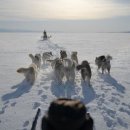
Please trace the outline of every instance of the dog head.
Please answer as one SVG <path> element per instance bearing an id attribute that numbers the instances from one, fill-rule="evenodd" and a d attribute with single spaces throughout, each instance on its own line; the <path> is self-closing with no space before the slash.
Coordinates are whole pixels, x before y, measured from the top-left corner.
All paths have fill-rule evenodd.
<path id="1" fill-rule="evenodd" d="M 89 63 L 86 59 L 85 61 L 82 61 L 81 65 L 82 63 L 82 67 L 83 66 L 89 65 Z"/>
<path id="2" fill-rule="evenodd" d="M 108 61 L 112 60 L 112 56 L 108 55 L 106 57 L 107 62 Z"/>
<path id="3" fill-rule="evenodd" d="M 53 56 L 52 52 L 49 52 L 50 55 Z"/>
<path id="4" fill-rule="evenodd" d="M 57 69 L 55 68 L 59 69 L 57 68 L 61 69 L 60 68 L 63 64 L 61 60 L 62 59 L 56 58 L 54 61 L 54 68 Z"/>
<path id="5" fill-rule="evenodd" d="M 19 73 L 26 74 L 30 71 L 29 68 L 20 68 L 16 71 Z"/>
<path id="6" fill-rule="evenodd" d="M 23 73 L 25 70 L 25 68 L 20 68 L 18 69 L 17 70 L 18 73 Z"/>
<path id="7" fill-rule="evenodd" d="M 73 51 L 72 54 L 73 55 L 77 56 L 78 51 L 77 53 L 77 51 Z"/>
<path id="8" fill-rule="evenodd" d="M 62 59 L 67 57 L 67 54 L 65 50 L 61 50 L 60 53 Z"/>
<path id="9" fill-rule="evenodd" d="M 35 56 L 37 56 L 40 60 L 41 58 L 41 54 L 37 53 L 39 54 L 35 54 Z"/>

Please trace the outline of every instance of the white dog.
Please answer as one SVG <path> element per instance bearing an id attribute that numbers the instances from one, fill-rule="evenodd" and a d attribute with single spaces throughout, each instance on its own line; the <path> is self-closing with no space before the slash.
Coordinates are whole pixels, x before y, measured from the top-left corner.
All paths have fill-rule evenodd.
<path id="1" fill-rule="evenodd" d="M 78 63 L 77 52 L 75 51 L 71 53 L 71 58 L 77 65 Z"/>
<path id="2" fill-rule="evenodd" d="M 50 60 L 53 55 L 52 56 L 52 52 L 44 52 L 42 56 L 43 64 L 45 64 L 47 60 Z"/>
<path id="3" fill-rule="evenodd" d="M 64 60 L 63 58 L 64 72 L 64 73 L 66 77 L 67 81 L 71 81 L 74 82 L 75 80 L 75 62 L 73 60 L 66 58 Z"/>
<path id="4" fill-rule="evenodd" d="M 110 74 L 111 64 L 110 65 L 110 60 L 112 60 L 112 56 L 108 55 L 107 54 L 106 59 L 104 62 L 103 61 L 101 66 L 102 70 L 102 75 L 106 69 L 108 72 L 108 74 Z"/>
<path id="5" fill-rule="evenodd" d="M 37 75 L 37 66 L 33 63 L 27 68 L 20 68 L 16 71 L 19 73 L 23 73 L 27 82 L 28 82 L 32 85 L 33 85 L 36 79 Z"/>
<path id="6" fill-rule="evenodd" d="M 59 82 L 61 85 L 64 75 L 64 67 L 62 62 L 61 59 L 57 58 L 52 61 L 51 62 L 52 66 L 54 69 L 54 73 L 56 81 L 59 85 Z"/>
<path id="7" fill-rule="evenodd" d="M 40 54 L 36 54 L 34 57 L 32 54 L 29 54 L 29 56 L 32 60 L 32 63 L 36 64 L 37 68 L 40 69 L 41 65 L 41 55 Z"/>

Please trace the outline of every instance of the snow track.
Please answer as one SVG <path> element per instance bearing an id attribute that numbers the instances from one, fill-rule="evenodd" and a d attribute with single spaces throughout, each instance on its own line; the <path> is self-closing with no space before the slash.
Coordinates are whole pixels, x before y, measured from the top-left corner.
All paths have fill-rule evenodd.
<path id="1" fill-rule="evenodd" d="M 40 122 L 42 117 L 47 110 L 50 103 L 54 99 L 62 97 L 78 99 L 84 102 L 86 106 L 94 119 L 95 123 L 95 129 L 98 130 L 128 130 L 130 127 L 130 102 L 128 99 L 126 102 L 126 87 L 117 81 L 112 75 L 104 74 L 97 72 L 96 67 L 92 61 L 91 65 L 93 73 L 91 83 L 91 88 L 85 83 L 81 81 L 80 73 L 76 71 L 76 79 L 74 84 L 65 81 L 60 85 L 55 84 L 53 77 L 53 71 L 49 63 L 41 66 L 41 70 L 40 70 L 36 81 L 34 85 L 30 86 L 26 81 L 22 81 L 22 82 L 10 87 L 10 90 L 7 90 L 2 93 L 1 100 L 2 102 L 0 110 L 0 130 L 28 130 L 31 128 L 32 122 L 36 112 L 39 107 L 41 108 L 41 113 L 38 122 L 37 126 L 37 130 L 40 130 Z M 39 41 L 37 44 L 37 52 L 42 53 L 45 51 L 52 51 L 55 57 L 59 56 L 60 50 L 65 48 L 60 47 L 56 44 L 55 44 L 50 41 Z M 130 84 L 129 81 L 125 83 Z"/>

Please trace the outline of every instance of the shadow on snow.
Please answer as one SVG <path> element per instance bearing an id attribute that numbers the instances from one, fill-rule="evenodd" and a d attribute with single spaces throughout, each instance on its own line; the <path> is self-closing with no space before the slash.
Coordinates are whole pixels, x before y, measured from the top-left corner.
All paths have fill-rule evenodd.
<path id="1" fill-rule="evenodd" d="M 105 74 L 99 74 L 100 77 L 106 82 L 111 85 L 115 87 L 118 92 L 123 93 L 125 92 L 125 87 L 119 83 L 118 84 L 117 80 L 110 75 L 109 74 L 103 75 Z"/>
<path id="2" fill-rule="evenodd" d="M 25 81 L 27 80 L 23 80 L 22 82 L 16 85 L 11 87 L 11 89 L 16 89 L 16 90 L 10 93 L 8 93 L 4 95 L 3 94 L 2 100 L 4 101 L 12 99 L 17 98 L 21 96 L 26 93 L 28 93 L 32 86 L 31 84 L 30 86 L 30 84 Z"/>
<path id="3" fill-rule="evenodd" d="M 82 90 L 83 98 L 81 98 L 81 101 L 85 103 L 86 104 L 87 104 L 96 98 L 96 95 L 94 90 L 91 85 L 90 87 L 87 82 L 82 81 L 81 84 Z"/>
<path id="4" fill-rule="evenodd" d="M 51 86 L 51 88 L 52 94 L 59 98 L 62 98 L 60 97 L 65 98 L 71 98 L 73 94 L 74 96 L 75 94 L 75 87 L 76 87 L 74 83 L 68 81 L 64 82 L 66 83 L 58 84 L 54 81 L 52 81 Z"/>

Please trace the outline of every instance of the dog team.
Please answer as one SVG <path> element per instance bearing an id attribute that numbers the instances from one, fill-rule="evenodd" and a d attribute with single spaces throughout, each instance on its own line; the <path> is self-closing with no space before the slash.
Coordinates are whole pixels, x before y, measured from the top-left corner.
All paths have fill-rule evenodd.
<path id="1" fill-rule="evenodd" d="M 87 82 L 90 87 L 90 82 L 92 74 L 90 65 L 88 61 L 86 60 L 82 61 L 80 65 L 78 62 L 78 58 L 77 54 L 78 54 L 76 51 L 72 52 L 70 58 L 68 58 L 67 52 L 64 50 L 60 50 L 60 57 L 53 58 L 53 56 L 52 52 L 44 52 L 41 57 L 41 54 L 34 54 L 36 55 L 29 54 L 29 58 L 30 57 L 32 61 L 31 65 L 27 68 L 20 68 L 16 71 L 19 73 L 23 73 L 27 82 L 28 82 L 32 85 L 33 85 L 35 81 L 39 70 L 40 70 L 42 62 L 45 64 L 48 62 L 50 63 L 52 68 L 54 71 L 55 80 L 57 84 L 61 84 L 63 80 L 64 76 L 68 82 L 69 81 L 74 82 L 75 80 L 76 70 L 79 71 L 80 71 L 81 75 L 83 81 L 87 81 Z M 96 57 L 95 59 L 95 63 L 97 66 L 99 71 L 100 68 L 102 72 L 103 75 L 107 70 L 109 75 L 110 74 L 111 64 L 110 65 L 110 60 L 112 60 L 112 56 L 108 55 L 107 56 L 101 55 L 103 56 Z"/>

